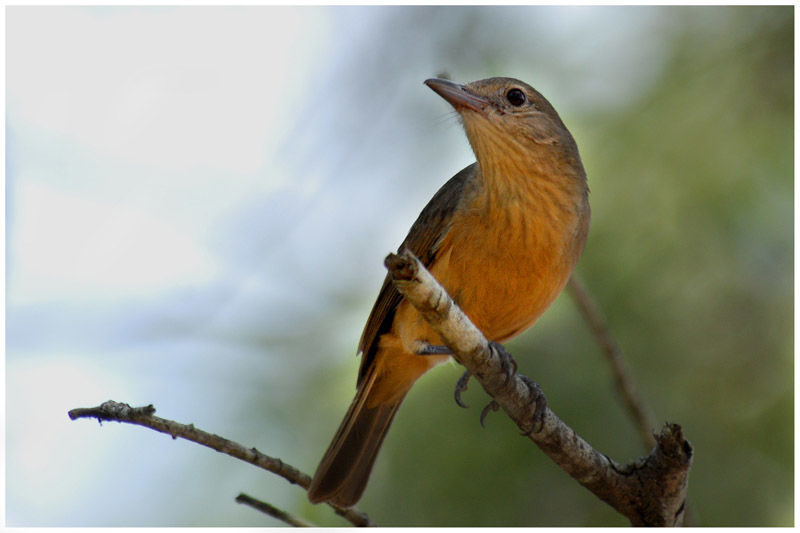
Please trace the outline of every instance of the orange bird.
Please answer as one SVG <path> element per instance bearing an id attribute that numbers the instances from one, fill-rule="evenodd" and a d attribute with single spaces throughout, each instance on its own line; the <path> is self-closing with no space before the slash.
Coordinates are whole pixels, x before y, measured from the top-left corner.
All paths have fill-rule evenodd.
<path id="1" fill-rule="evenodd" d="M 586 179 L 576 143 L 551 104 L 531 86 L 512 78 L 491 78 L 462 85 L 436 78 L 424 82 L 457 110 L 477 160 L 446 182 L 423 209 L 400 248 L 412 250 L 488 340 L 504 342 L 531 326 L 561 292 L 583 250 L 589 229 L 590 211 Z M 362 495 L 381 444 L 403 399 L 418 378 L 450 357 L 447 347 L 412 305 L 402 298 L 387 275 L 358 344 L 362 358 L 355 397 L 316 471 L 307 495 L 313 503 L 327 501 L 345 507 L 354 505 Z"/>

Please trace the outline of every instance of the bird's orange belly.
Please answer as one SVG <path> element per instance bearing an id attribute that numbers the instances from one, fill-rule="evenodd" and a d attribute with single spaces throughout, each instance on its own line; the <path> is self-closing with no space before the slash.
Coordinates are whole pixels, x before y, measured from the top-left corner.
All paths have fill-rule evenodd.
<path id="1" fill-rule="evenodd" d="M 503 342 L 522 332 L 539 318 L 564 287 L 573 266 L 564 254 L 564 245 L 548 244 L 560 241 L 528 232 L 494 232 L 490 238 L 485 237 L 478 241 L 467 231 L 451 231 L 439 249 L 435 261 L 429 267 L 432 274 L 443 286 L 460 307 L 489 340 Z M 411 305 L 404 300 L 399 307 L 394 322 L 393 332 L 412 354 L 424 343 L 442 344 L 441 339 Z"/>
<path id="2" fill-rule="evenodd" d="M 475 249 L 475 255 L 470 255 L 468 250 L 452 248 L 433 268 L 432 273 L 443 285 L 470 319 L 484 334 L 488 339 L 502 342 L 520 333 L 534 322 L 552 302 L 563 287 L 569 272 L 555 264 L 562 261 L 552 258 L 546 258 L 539 254 L 530 254 L 538 257 L 539 261 L 520 253 L 481 253 Z"/>

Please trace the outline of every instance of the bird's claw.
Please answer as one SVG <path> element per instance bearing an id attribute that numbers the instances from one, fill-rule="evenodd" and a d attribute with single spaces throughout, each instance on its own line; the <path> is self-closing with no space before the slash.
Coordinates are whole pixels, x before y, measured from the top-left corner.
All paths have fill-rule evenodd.
<path id="1" fill-rule="evenodd" d="M 535 431 L 542 431 L 547 404 L 546 398 L 540 386 L 532 380 L 524 376 L 519 376 L 528 388 L 530 398 L 535 404 L 534 414 L 531 423 L 531 429 L 528 433 Z M 516 362 L 509 352 L 499 343 L 492 341 L 489 344 L 490 349 L 500 359 L 501 367 L 505 375 L 505 385 L 509 384 L 513 378 L 517 375 L 518 367 Z M 461 400 L 461 395 L 467 388 L 471 374 L 467 369 L 458 380 L 454 392 L 454 398 L 457 404 L 463 408 L 469 407 Z M 499 410 L 499 405 L 493 398 L 482 410 L 480 416 L 481 426 L 485 428 L 485 419 L 489 412 Z"/>
<path id="2" fill-rule="evenodd" d="M 491 411 L 495 412 L 499 410 L 500 406 L 495 400 L 492 400 L 484 407 L 481 413 L 480 418 L 480 423 L 483 428 L 485 428 L 485 418 L 487 414 Z"/>
<path id="3" fill-rule="evenodd" d="M 461 393 L 467 390 L 469 379 L 471 376 L 471 374 L 467 369 L 458 380 L 454 392 L 454 397 L 455 401 L 460 407 L 464 408 L 468 408 L 468 405 L 463 402 L 461 398 Z"/>
<path id="4" fill-rule="evenodd" d="M 505 374 L 506 380 L 506 385 L 517 373 L 518 367 L 516 362 L 510 353 L 506 351 L 504 347 L 501 344 L 491 340 L 489 344 L 492 352 L 496 354 L 500 360 L 502 368 Z"/>
<path id="5" fill-rule="evenodd" d="M 547 411 L 547 402 L 545 394 L 539 385 L 528 377 L 521 375 L 520 378 L 527 386 L 532 403 L 535 403 L 534 413 L 531 420 L 531 430 L 522 435 L 528 435 L 531 433 L 541 431 L 544 427 L 545 415 Z"/>

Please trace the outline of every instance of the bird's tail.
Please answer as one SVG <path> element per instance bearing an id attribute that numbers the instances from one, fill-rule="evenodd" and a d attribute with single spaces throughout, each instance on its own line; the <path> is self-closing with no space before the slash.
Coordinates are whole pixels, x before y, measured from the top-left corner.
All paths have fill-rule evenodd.
<path id="1" fill-rule="evenodd" d="M 358 386 L 357 393 L 329 447 L 319 465 L 308 490 L 308 498 L 313 504 L 326 501 L 345 507 L 353 506 L 360 498 L 365 488 L 380 447 L 399 407 L 415 380 L 409 379 L 388 383 L 389 374 L 379 372 L 374 363 Z"/>

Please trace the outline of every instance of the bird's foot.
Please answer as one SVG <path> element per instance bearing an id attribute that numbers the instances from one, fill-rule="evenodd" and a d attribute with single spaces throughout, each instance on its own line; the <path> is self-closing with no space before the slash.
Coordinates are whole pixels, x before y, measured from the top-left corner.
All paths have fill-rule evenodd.
<path id="1" fill-rule="evenodd" d="M 499 343 L 494 341 L 489 341 L 489 349 L 500 358 L 501 366 L 505 374 L 506 379 L 505 384 L 508 384 L 513 377 L 517 374 L 518 365 L 510 353 Z"/>
<path id="2" fill-rule="evenodd" d="M 500 343 L 493 341 L 489 341 L 489 349 L 500 359 L 501 367 L 505 375 L 505 384 L 510 383 L 513 378 L 517 373 L 518 367 L 516 362 L 511 355 Z M 494 412 L 499 410 L 500 406 L 495 400 L 491 400 L 483 409 L 480 416 L 481 427 L 485 427 L 485 419 L 489 412 Z"/>
<path id="3" fill-rule="evenodd" d="M 547 400 L 543 391 L 539 385 L 528 377 L 521 375 L 520 379 L 524 382 L 528 389 L 530 399 L 535 405 L 534 413 L 531 420 L 531 429 L 522 435 L 528 435 L 531 433 L 541 431 L 544 427 L 544 421 L 547 410 Z"/>
<path id="4" fill-rule="evenodd" d="M 527 436 L 531 433 L 541 431 L 544 427 L 544 421 L 547 410 L 547 402 L 545 394 L 538 384 L 524 375 L 519 376 L 528 389 L 530 401 L 535 404 L 534 412 L 530 424 L 530 429 L 522 434 Z M 483 409 L 480 416 L 481 426 L 485 428 L 485 419 L 489 412 L 495 412 L 499 410 L 500 406 L 493 398 Z"/>
<path id="5" fill-rule="evenodd" d="M 415 353 L 422 356 L 441 355 L 452 355 L 452 351 L 447 346 L 430 344 L 426 343 L 421 343 L 421 346 L 417 349 Z M 470 374 L 469 370 L 464 372 L 457 382 L 454 393 L 455 400 L 458 405 L 463 408 L 469 407 L 461 400 L 461 393 L 467 389 Z"/>
<path id="6" fill-rule="evenodd" d="M 533 432 L 538 432 L 542 430 L 544 426 L 544 421 L 547 410 L 547 402 L 545 394 L 538 384 L 524 375 L 520 375 L 518 379 L 521 379 L 528 389 L 530 401 L 535 404 L 534 413 L 531 420 L 530 429 L 526 434 Z M 516 362 L 500 343 L 490 341 L 490 348 L 499 358 L 504 372 L 507 385 L 517 374 L 518 367 Z M 500 407 L 497 401 L 493 400 L 482 410 L 480 419 L 481 425 L 485 427 L 485 418 L 490 411 L 497 411 Z"/>

